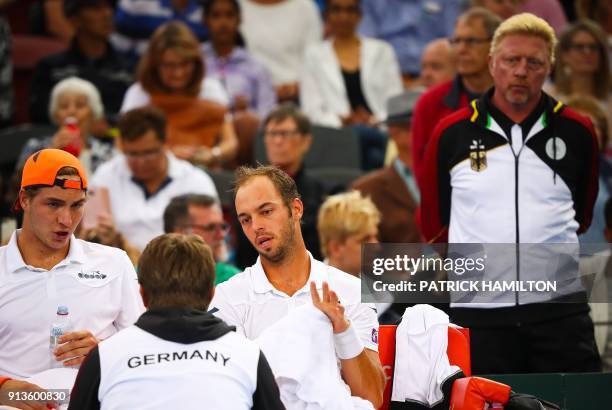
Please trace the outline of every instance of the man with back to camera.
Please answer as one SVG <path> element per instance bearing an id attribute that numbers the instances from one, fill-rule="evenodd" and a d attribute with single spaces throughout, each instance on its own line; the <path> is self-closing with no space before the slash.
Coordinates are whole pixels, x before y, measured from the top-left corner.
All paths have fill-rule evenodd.
<path id="1" fill-rule="evenodd" d="M 512 280 L 537 279 L 555 279 L 564 273 L 563 268 L 571 266 L 573 255 L 563 255 L 548 263 L 555 270 L 547 272 L 545 266 L 538 266 L 545 258 L 529 259 L 529 252 L 549 252 L 552 247 L 536 246 L 532 244 L 578 244 L 578 235 L 589 227 L 598 187 L 597 139 L 591 122 L 544 93 L 541 88 L 552 68 L 556 39 L 553 29 L 543 20 L 529 13 L 523 13 L 505 20 L 494 33 L 488 65 L 495 87 L 469 106 L 445 118 L 435 131 L 426 153 L 422 197 L 422 230 L 427 241 L 443 241 L 448 233 L 448 243 L 496 244 L 529 244 L 516 253 L 517 267 L 510 269 Z M 450 305 L 453 322 L 470 328 L 473 373 L 576 372 L 599 371 L 601 366 L 593 335 L 593 323 L 588 314 L 589 308 L 581 288 L 571 287 L 578 279 L 570 269 L 569 285 L 557 294 L 569 303 L 545 304 L 539 293 L 508 292 L 512 300 L 459 307 Z M 497 258 L 488 274 L 496 274 L 502 265 Z M 523 260 L 531 265 L 523 269 Z M 527 254 L 521 261 L 523 249 Z"/>
<path id="2" fill-rule="evenodd" d="M 277 410 L 285 409 L 280 400 L 280 394 L 267 360 L 256 344 L 235 333 L 235 329 L 206 311 L 214 292 L 214 261 L 211 250 L 198 235 L 165 234 L 151 240 L 141 256 L 138 274 L 142 297 L 147 309 L 134 325 L 120 332 L 111 339 L 101 342 L 88 356 L 80 370 L 72 393 L 69 410 L 109 408 L 144 409 L 192 408 L 197 407 L 209 409 L 250 409 Z"/>
<path id="3" fill-rule="evenodd" d="M 211 247 L 215 261 L 215 285 L 225 281 L 241 271 L 237 268 L 226 262 L 227 256 L 227 251 L 225 239 L 230 226 L 224 220 L 222 210 L 218 200 L 208 195 L 200 194 L 184 194 L 172 199 L 166 208 L 163 216 L 165 233 L 195 234 L 199 236 Z"/>
<path id="4" fill-rule="evenodd" d="M 384 386 L 384 378 L 377 350 L 377 338 L 378 324 L 374 305 L 360 303 L 361 291 L 359 279 L 314 259 L 305 247 L 301 232 L 300 220 L 305 210 L 294 181 L 284 172 L 272 166 L 254 168 L 242 167 L 236 173 L 235 202 L 238 219 L 246 236 L 260 255 L 255 264 L 217 287 L 210 310 L 250 339 L 255 339 L 268 327 L 284 317 L 295 307 L 311 302 L 329 318 L 333 328 L 336 353 L 340 361 L 342 378 L 350 388 L 351 394 L 370 401 L 376 408 L 381 405 Z"/>
<path id="5" fill-rule="evenodd" d="M 50 368 L 53 360 L 63 362 L 63 366 L 79 366 L 87 354 L 99 341 L 134 323 L 144 309 L 139 297 L 135 271 L 124 251 L 76 239 L 73 234 L 82 218 L 88 183 L 83 167 L 76 157 L 62 150 L 46 149 L 33 154 L 25 163 L 16 210 L 23 212 L 23 228 L 14 232 L 7 246 L 0 247 L 0 376 L 0 392 L 30 390 L 38 387 L 15 379 L 26 378 Z M 73 331 L 64 334 L 59 340 L 62 344 L 53 352 L 49 352 L 49 331 L 59 305 L 68 306 Z M 39 403 L 6 403 L 7 394 L 0 394 L 0 403 L 27 409 L 43 405 Z"/>

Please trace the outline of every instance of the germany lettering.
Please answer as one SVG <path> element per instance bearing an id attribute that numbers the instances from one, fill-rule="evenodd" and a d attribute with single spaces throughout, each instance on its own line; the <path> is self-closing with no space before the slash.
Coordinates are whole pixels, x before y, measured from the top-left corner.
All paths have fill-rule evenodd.
<path id="1" fill-rule="evenodd" d="M 140 356 L 133 356 L 128 359 L 127 364 L 129 368 L 136 368 L 142 366 L 153 365 L 165 362 L 170 362 L 184 360 L 193 360 L 197 359 L 201 360 L 214 361 L 215 363 L 219 363 L 225 366 L 230 359 L 230 357 L 226 357 L 220 353 L 207 350 L 202 353 L 198 349 L 191 351 L 187 351 L 164 353 L 148 354 Z"/>

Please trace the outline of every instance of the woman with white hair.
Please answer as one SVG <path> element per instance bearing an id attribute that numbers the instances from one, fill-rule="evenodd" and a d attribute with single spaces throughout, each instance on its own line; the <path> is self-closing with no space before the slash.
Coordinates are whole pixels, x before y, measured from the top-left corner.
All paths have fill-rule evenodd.
<path id="1" fill-rule="evenodd" d="M 56 84 L 51 93 L 49 112 L 50 119 L 60 127 L 55 134 L 41 139 L 35 138 L 28 140 L 21 152 L 18 163 L 18 169 L 22 167 L 26 160 L 32 153 L 45 148 L 56 148 L 65 150 L 77 156 L 81 161 L 89 175 L 101 164 L 112 157 L 114 153 L 113 142 L 91 136 L 92 124 L 103 117 L 104 110 L 99 91 L 91 82 L 75 77 L 69 77 Z"/>

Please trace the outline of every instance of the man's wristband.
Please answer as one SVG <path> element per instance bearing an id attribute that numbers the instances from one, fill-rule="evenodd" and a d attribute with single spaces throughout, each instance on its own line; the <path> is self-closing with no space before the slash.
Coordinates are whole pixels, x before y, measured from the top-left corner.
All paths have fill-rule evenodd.
<path id="1" fill-rule="evenodd" d="M 357 357 L 364 350 L 364 346 L 351 323 L 346 330 L 340 333 L 334 334 L 334 343 L 337 356 L 342 360 L 348 360 Z"/>
<path id="2" fill-rule="evenodd" d="M 0 389 L 4 383 L 8 381 L 13 380 L 9 377 L 0 377 Z"/>

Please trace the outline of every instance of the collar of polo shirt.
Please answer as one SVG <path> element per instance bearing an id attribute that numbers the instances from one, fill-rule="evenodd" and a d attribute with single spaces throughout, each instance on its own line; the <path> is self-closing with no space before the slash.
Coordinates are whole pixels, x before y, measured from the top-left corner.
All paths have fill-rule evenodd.
<path id="1" fill-rule="evenodd" d="M 7 246 L 6 263 L 7 273 L 15 273 L 24 268 L 28 267 L 23 258 L 17 244 L 17 237 L 20 233 L 22 229 L 18 229 L 13 233 Z M 85 264 L 86 262 L 85 254 L 81 244 L 77 241 L 74 235 L 72 235 L 70 241 L 70 247 L 67 256 L 58 264 L 54 268 L 66 265 L 70 263 L 74 263 Z"/>
<path id="2" fill-rule="evenodd" d="M 307 251 L 310 261 L 311 269 L 309 278 L 304 287 L 295 293 L 294 296 L 305 292 L 310 292 L 309 285 L 310 281 L 314 280 L 318 290 L 321 290 L 323 281 L 329 281 L 329 276 L 327 270 L 327 266 L 321 262 L 313 258 L 310 252 Z M 261 263 L 260 257 L 259 256 L 253 268 L 253 289 L 256 293 L 279 292 L 279 291 L 275 289 L 268 279 Z"/>

